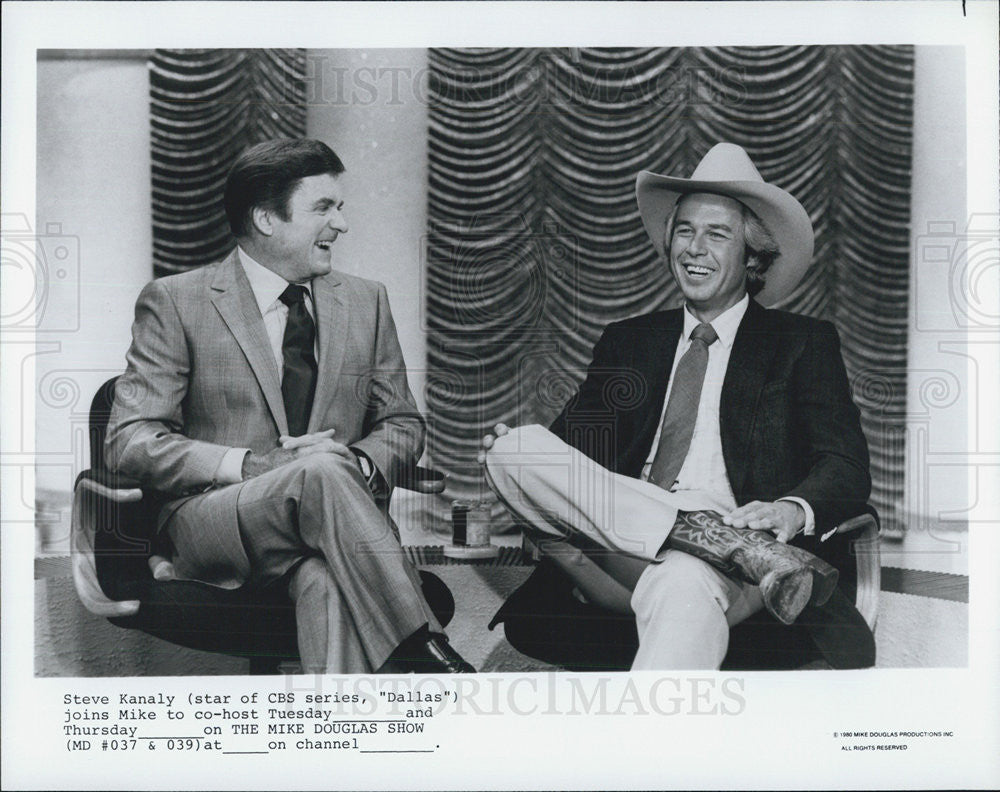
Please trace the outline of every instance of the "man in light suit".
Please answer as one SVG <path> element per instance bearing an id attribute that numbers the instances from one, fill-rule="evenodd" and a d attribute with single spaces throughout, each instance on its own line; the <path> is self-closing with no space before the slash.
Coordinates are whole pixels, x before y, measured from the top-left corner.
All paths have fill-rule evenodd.
<path id="1" fill-rule="evenodd" d="M 789 295 L 812 261 L 813 235 L 809 216 L 792 195 L 763 181 L 744 150 L 728 143 L 712 148 L 689 179 L 640 173 L 636 185 L 644 226 L 683 292 L 685 308 L 640 316 L 610 325 L 598 342 L 585 381 L 550 428 L 497 426 L 497 438 L 487 436 L 480 456 L 495 491 L 521 519 L 537 531 L 548 554 L 593 602 L 634 612 L 640 642 L 633 669 L 718 668 L 727 652 L 729 628 L 765 607 L 784 624 L 792 623 L 808 604 L 820 609 L 820 629 L 827 629 L 829 618 L 862 630 L 861 665 L 873 663 L 875 642 L 858 614 L 835 586 L 835 568 L 848 577 L 853 567 L 846 538 L 831 532 L 837 524 L 866 510 L 870 484 L 867 447 L 850 391 L 835 329 L 829 323 L 767 308 Z M 635 381 L 637 398 L 616 401 L 613 380 L 624 375 Z"/>
<path id="2" fill-rule="evenodd" d="M 383 284 L 332 271 L 332 244 L 346 230 L 340 159 L 323 143 L 311 140 L 280 140 L 259 144 L 240 155 L 225 186 L 225 210 L 238 247 L 222 262 L 148 283 L 138 298 L 126 371 L 118 383 L 105 446 L 109 467 L 165 495 L 158 522 L 178 576 L 234 589 L 248 582 L 262 586 L 287 577 L 296 612 L 299 647 L 305 672 L 472 672 L 449 645 L 422 594 L 418 575 L 402 554 L 395 528 L 381 509 L 401 472 L 415 464 L 423 449 L 424 425 L 408 386 L 403 359 Z"/>

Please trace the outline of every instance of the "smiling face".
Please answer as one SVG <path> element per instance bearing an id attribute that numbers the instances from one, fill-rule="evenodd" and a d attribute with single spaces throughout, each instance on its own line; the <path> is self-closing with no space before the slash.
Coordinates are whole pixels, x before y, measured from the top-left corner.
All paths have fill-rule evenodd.
<path id="1" fill-rule="evenodd" d="M 690 311 L 701 321 L 709 322 L 740 301 L 746 292 L 745 244 L 743 232 L 742 205 L 734 199 L 719 195 L 696 193 L 683 197 L 678 204 L 672 229 L 672 236 L 667 240 L 671 270 L 683 293 Z"/>
<path id="2" fill-rule="evenodd" d="M 329 173 L 303 177 L 288 199 L 285 219 L 276 213 L 262 208 L 254 208 L 254 223 L 260 233 L 257 240 L 262 252 L 253 257 L 290 282 L 297 284 L 328 273 L 333 269 L 331 247 L 341 233 L 349 230 L 342 212 L 344 204 L 339 178 Z"/>

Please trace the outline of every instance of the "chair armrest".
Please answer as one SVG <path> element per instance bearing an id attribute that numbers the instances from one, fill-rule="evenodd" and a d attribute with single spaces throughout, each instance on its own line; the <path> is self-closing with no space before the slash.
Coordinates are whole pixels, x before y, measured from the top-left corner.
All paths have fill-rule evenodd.
<path id="1" fill-rule="evenodd" d="M 881 586 L 880 529 L 878 521 L 874 515 L 865 512 L 838 525 L 835 529 L 837 533 L 855 532 L 851 547 L 856 558 L 857 572 L 856 600 L 855 606 L 873 632 L 877 623 L 879 594 Z"/>
<path id="2" fill-rule="evenodd" d="M 94 471 L 86 471 L 78 477 L 74 491 L 71 522 L 71 561 L 75 589 L 81 602 L 88 611 L 98 616 L 109 618 L 131 616 L 138 612 L 140 605 L 139 600 L 117 601 L 108 599 L 99 582 L 94 554 L 95 527 L 92 512 L 84 505 L 84 497 L 89 492 L 118 503 L 138 501 L 142 499 L 142 490 L 136 487 L 120 488 L 108 486 L 112 478 L 118 483 L 134 483 L 120 477 L 110 477 Z"/>
<path id="3" fill-rule="evenodd" d="M 878 523 L 875 517 L 867 512 L 854 517 L 836 526 L 835 533 L 846 533 L 858 530 L 867 531 L 868 527 L 873 527 L 878 531 Z"/>
<path id="4" fill-rule="evenodd" d="M 417 465 L 403 471 L 397 483 L 397 487 L 426 494 L 430 494 L 443 492 L 446 486 L 446 477 L 444 473 Z"/>
<path id="5" fill-rule="evenodd" d="M 105 470 L 89 469 L 82 472 L 77 478 L 74 489 L 78 490 L 82 487 L 117 503 L 140 501 L 144 495 L 137 481 L 117 474 L 113 474 Z"/>

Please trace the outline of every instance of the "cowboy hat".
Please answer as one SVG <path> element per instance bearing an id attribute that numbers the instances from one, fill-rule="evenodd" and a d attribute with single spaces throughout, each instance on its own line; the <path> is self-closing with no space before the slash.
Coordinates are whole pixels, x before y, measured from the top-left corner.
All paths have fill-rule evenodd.
<path id="1" fill-rule="evenodd" d="M 635 183 L 639 209 L 644 225 L 656 249 L 661 256 L 668 255 L 664 247 L 666 222 L 680 196 L 692 193 L 712 193 L 730 197 L 750 208 L 762 221 L 779 245 L 780 255 L 766 272 L 764 286 L 755 299 L 765 306 L 774 305 L 789 295 L 798 283 L 811 263 L 814 244 L 813 228 L 808 213 L 792 195 L 775 185 L 765 182 L 743 148 L 732 143 L 717 143 L 703 158 L 689 179 L 661 175 L 646 171 L 640 172 Z"/>

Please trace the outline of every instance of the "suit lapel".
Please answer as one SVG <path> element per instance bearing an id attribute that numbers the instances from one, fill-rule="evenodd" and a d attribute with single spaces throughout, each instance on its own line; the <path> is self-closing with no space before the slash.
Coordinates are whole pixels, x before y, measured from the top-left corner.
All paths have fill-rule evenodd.
<path id="1" fill-rule="evenodd" d="M 315 432 L 329 427 L 318 426 L 326 412 L 326 405 L 333 396 L 342 368 L 350 323 L 350 307 L 343 293 L 344 288 L 334 272 L 312 281 L 313 304 L 316 318 L 319 346 L 318 380 L 309 423 L 309 432 Z"/>
<path id="2" fill-rule="evenodd" d="M 221 264 L 211 287 L 215 293 L 212 301 L 240 347 L 257 379 L 269 409 L 281 434 L 287 434 L 288 428 L 280 386 L 279 372 L 271 350 L 271 346 L 249 282 L 234 250 Z"/>
<path id="3" fill-rule="evenodd" d="M 720 407 L 720 430 L 724 460 L 733 492 L 738 502 L 742 500 L 740 494 L 745 483 L 748 464 L 749 446 L 761 393 L 766 381 L 766 376 L 776 351 L 773 335 L 768 331 L 766 311 L 752 299 L 737 332 L 723 384 Z"/>

